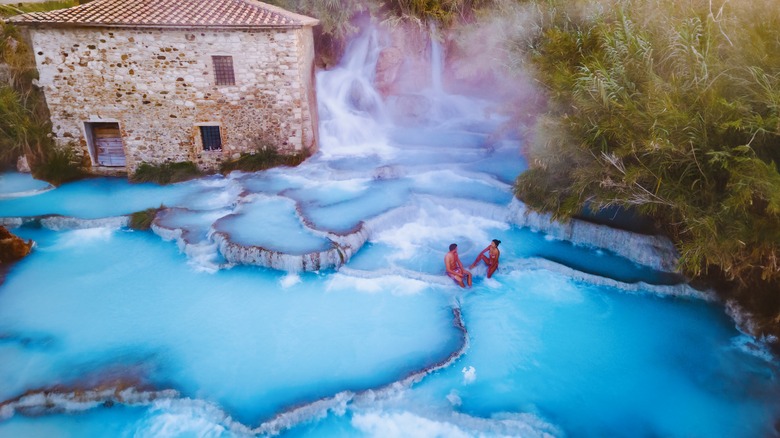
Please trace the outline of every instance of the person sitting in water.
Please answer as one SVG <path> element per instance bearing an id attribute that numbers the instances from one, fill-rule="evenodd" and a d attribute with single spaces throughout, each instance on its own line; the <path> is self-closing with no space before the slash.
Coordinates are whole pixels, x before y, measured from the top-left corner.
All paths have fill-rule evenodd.
<path id="1" fill-rule="evenodd" d="M 498 269 L 500 252 L 498 249 L 501 240 L 493 239 L 490 245 L 480 252 L 475 261 L 470 265 L 470 269 L 474 268 L 480 261 L 484 261 L 488 267 L 487 274 L 487 278 L 491 278 L 492 274 Z M 488 252 L 488 257 L 485 256 L 485 252 Z"/>
<path id="2" fill-rule="evenodd" d="M 464 268 L 459 258 L 457 250 L 457 244 L 454 243 L 449 246 L 449 251 L 445 256 L 444 260 L 445 264 L 445 268 L 448 276 L 454 280 L 461 287 L 465 287 L 466 283 L 470 288 L 472 285 L 472 274 Z"/>

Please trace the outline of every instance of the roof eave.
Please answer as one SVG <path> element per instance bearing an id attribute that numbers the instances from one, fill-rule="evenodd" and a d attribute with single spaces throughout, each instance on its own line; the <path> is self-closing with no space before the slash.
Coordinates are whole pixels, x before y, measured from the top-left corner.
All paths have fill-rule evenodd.
<path id="1" fill-rule="evenodd" d="M 254 0 L 243 0 L 247 3 L 257 5 L 264 9 L 272 11 L 282 16 L 287 17 L 293 20 L 298 21 L 305 26 L 314 26 L 319 24 L 319 20 L 311 17 L 299 14 L 292 12 L 280 7 L 266 3 Z"/>
<path id="2" fill-rule="evenodd" d="M 277 29 L 297 29 L 317 25 L 318 21 L 314 24 L 304 23 L 300 24 L 266 25 L 215 25 L 193 24 L 139 24 L 117 23 L 82 23 L 42 21 L 38 22 L 28 21 L 18 21 L 8 20 L 7 22 L 20 26 L 24 26 L 38 28 L 70 28 L 91 27 L 114 28 L 132 28 L 155 29 L 201 29 L 212 30 L 216 29 L 223 30 L 254 30 Z"/>

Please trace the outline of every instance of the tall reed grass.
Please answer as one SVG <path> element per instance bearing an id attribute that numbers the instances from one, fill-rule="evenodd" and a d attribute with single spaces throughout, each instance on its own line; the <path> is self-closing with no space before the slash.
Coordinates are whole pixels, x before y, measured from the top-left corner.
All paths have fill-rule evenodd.
<path id="1" fill-rule="evenodd" d="M 539 120 L 534 143 L 529 148 L 531 168 L 517 179 L 516 194 L 534 208 L 553 212 L 559 217 L 571 217 L 585 208 L 619 206 L 633 209 L 652 217 L 675 240 L 681 256 L 681 270 L 694 277 L 722 275 L 743 291 L 750 287 L 768 297 L 780 290 L 780 61 L 780 10 L 774 1 L 672 0 L 602 0 L 582 9 L 580 2 L 536 1 L 538 14 L 537 29 L 518 56 L 528 59 L 551 101 L 547 111 Z M 776 296 L 769 312 L 780 313 L 780 301 Z"/>

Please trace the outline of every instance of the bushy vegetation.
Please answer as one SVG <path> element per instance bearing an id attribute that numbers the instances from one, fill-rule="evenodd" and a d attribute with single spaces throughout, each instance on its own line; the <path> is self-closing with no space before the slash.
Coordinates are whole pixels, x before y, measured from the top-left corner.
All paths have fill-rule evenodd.
<path id="1" fill-rule="evenodd" d="M 0 17 L 7 17 L 24 13 L 35 12 L 43 12 L 67 8 L 79 5 L 78 0 L 65 0 L 63 1 L 51 1 L 36 3 L 17 3 L 0 5 Z"/>
<path id="2" fill-rule="evenodd" d="M 36 164 L 42 161 L 51 145 L 48 117 L 41 93 L 31 84 L 36 75 L 33 57 L 15 26 L 0 23 L 0 76 L 5 77 L 5 81 L 0 81 L 0 161 L 11 164 L 19 155 L 26 155 L 31 162 Z"/>
<path id="3" fill-rule="evenodd" d="M 131 214 L 128 226 L 129 228 L 142 231 L 150 229 L 153 222 L 158 212 L 166 208 L 162 205 L 157 208 L 151 208 L 133 213 Z"/>
<path id="4" fill-rule="evenodd" d="M 340 59 L 347 40 L 360 30 L 355 22 L 362 19 L 390 23 L 406 21 L 414 21 L 421 25 L 430 22 L 446 26 L 457 22 L 472 20 L 480 10 L 489 8 L 497 0 L 320 0 L 269 0 L 268 2 L 292 11 L 317 18 L 321 25 L 315 29 L 315 46 L 318 59 L 325 66 L 334 64 Z"/>
<path id="5" fill-rule="evenodd" d="M 735 2 L 700 0 L 677 2 L 666 0 L 600 1 L 583 10 L 581 2 L 552 0 L 534 2 L 536 31 L 517 43 L 549 98 L 548 114 L 541 118 L 532 143 L 528 146 L 531 168 L 517 179 L 516 194 L 534 209 L 553 212 L 560 219 L 576 215 L 585 208 L 624 207 L 652 217 L 674 239 L 681 254 L 681 269 L 691 276 L 712 276 L 730 280 L 743 303 L 754 302 L 749 311 L 765 316 L 777 332 L 780 320 L 771 322 L 780 312 L 780 79 L 780 9 L 773 0 Z"/>
<path id="6" fill-rule="evenodd" d="M 77 180 L 87 176 L 86 172 L 82 168 L 80 159 L 74 154 L 72 145 L 67 145 L 63 147 L 53 146 L 46 151 L 44 159 L 36 164 L 32 169 L 32 173 L 35 178 L 46 181 L 56 186 L 60 185 L 67 182 Z"/>
<path id="7" fill-rule="evenodd" d="M 298 152 L 291 154 L 280 153 L 275 147 L 270 146 L 263 147 L 252 153 L 242 153 L 238 159 L 223 161 L 220 167 L 221 173 L 226 174 L 235 170 L 249 172 L 258 171 L 280 166 L 287 166 L 291 167 L 296 166 L 303 162 L 309 155 L 303 152 Z"/>
<path id="8" fill-rule="evenodd" d="M 150 163 L 141 163 L 130 177 L 130 181 L 139 183 L 144 182 L 151 182 L 159 184 L 170 184 L 189 180 L 203 176 L 203 174 L 193 162 L 187 161 L 182 162 L 168 162 L 156 164 Z"/>
<path id="9" fill-rule="evenodd" d="M 81 177 L 80 162 L 69 151 L 55 147 L 50 135 L 51 131 L 48 112 L 41 91 L 32 84 L 37 75 L 33 56 L 19 31 L 15 26 L 0 21 L 0 167 L 12 166 L 18 157 L 23 156 L 27 158 L 34 176 L 57 185 L 67 181 Z M 27 12 L 54 10 L 77 5 L 77 1 L 64 1 L 60 2 L 28 3 L 12 5 L 0 5 L 0 18 Z"/>
<path id="10" fill-rule="evenodd" d="M 423 21 L 433 21 L 439 24 L 450 24 L 459 20 L 469 20 L 481 9 L 489 7 L 494 4 L 496 0 L 373 0 L 369 1 L 353 0 L 275 0 L 270 2 L 289 10 L 293 10 L 319 19 L 324 33 L 335 37 L 342 38 L 353 34 L 357 29 L 352 21 L 360 15 L 367 14 L 381 21 L 394 18 L 405 18 Z"/>

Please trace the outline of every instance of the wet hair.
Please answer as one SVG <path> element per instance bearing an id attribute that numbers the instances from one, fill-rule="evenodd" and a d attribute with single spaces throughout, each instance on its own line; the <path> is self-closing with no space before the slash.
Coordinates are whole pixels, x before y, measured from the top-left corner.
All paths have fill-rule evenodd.
<path id="1" fill-rule="evenodd" d="M 453 243 L 449 245 L 449 250 L 451 251 L 455 249 L 456 247 L 457 249 L 457 244 Z"/>
<path id="2" fill-rule="evenodd" d="M 497 239 L 493 239 L 492 242 L 495 243 L 496 248 L 498 248 L 498 247 L 501 242 L 501 241 Z"/>

